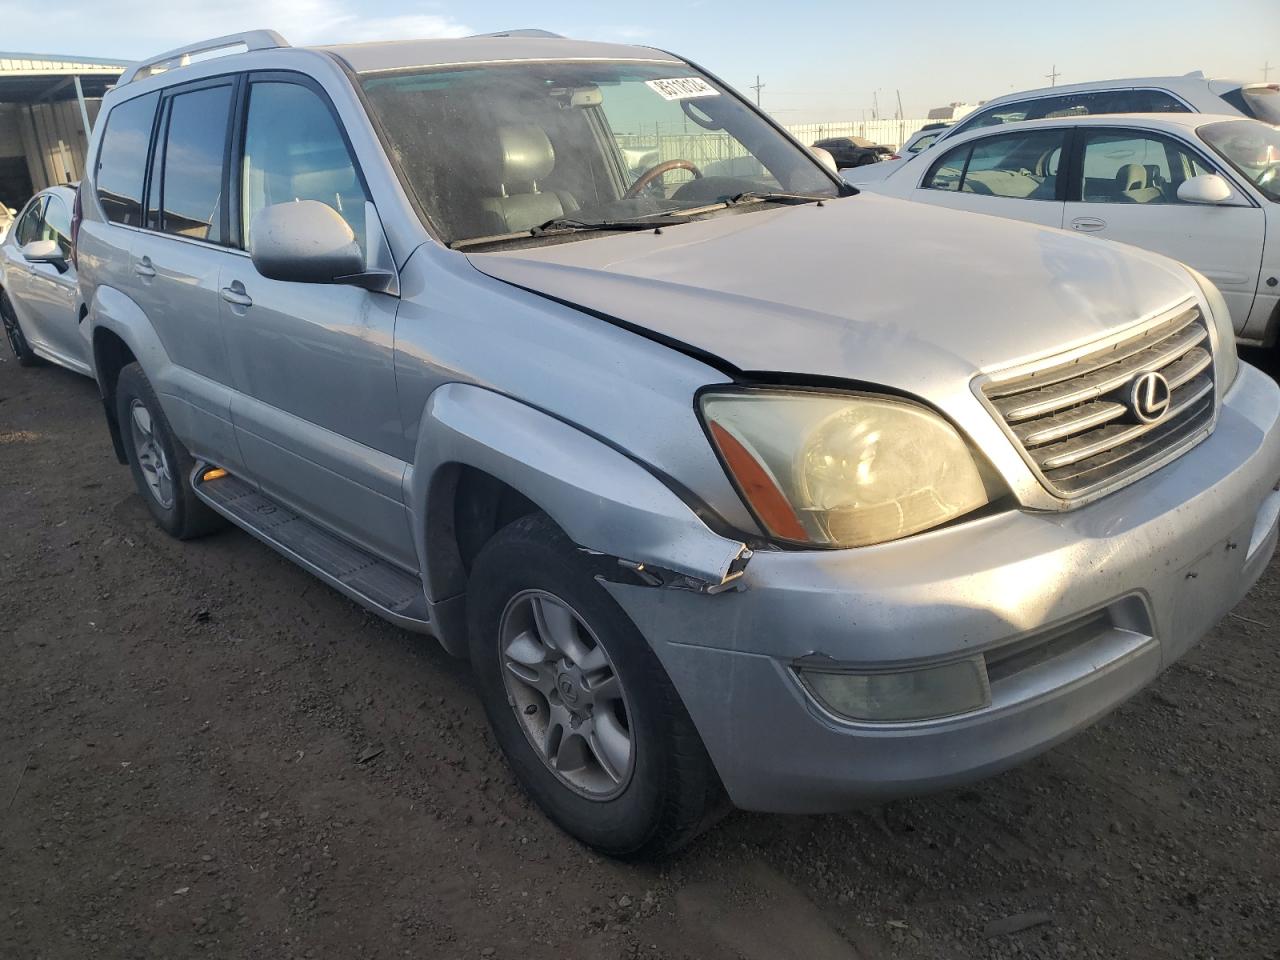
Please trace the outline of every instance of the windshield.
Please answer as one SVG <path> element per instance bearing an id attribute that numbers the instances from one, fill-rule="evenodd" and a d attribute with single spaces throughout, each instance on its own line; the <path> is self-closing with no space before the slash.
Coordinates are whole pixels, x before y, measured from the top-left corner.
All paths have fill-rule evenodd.
<path id="1" fill-rule="evenodd" d="M 1199 128 L 1200 136 L 1238 172 L 1252 183 L 1270 200 L 1280 203 L 1280 129 L 1254 120 L 1237 120 L 1213 123 Z"/>
<path id="2" fill-rule="evenodd" d="M 1259 120 L 1272 124 L 1280 124 L 1280 84 L 1260 84 L 1243 87 L 1241 93 L 1244 102 L 1248 108 L 1246 112 Z"/>
<path id="3" fill-rule="evenodd" d="M 364 77 L 361 82 L 406 185 L 446 244 L 529 231 L 556 220 L 587 224 L 659 217 L 723 202 L 744 193 L 781 192 L 835 197 L 841 188 L 817 163 L 736 96 L 683 63 L 620 62 L 523 62 L 509 64 L 410 70 Z"/>

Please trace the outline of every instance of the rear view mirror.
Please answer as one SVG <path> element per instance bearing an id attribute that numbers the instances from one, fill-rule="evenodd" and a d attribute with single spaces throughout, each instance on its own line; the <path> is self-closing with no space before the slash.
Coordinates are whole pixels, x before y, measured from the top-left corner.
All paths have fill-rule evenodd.
<path id="1" fill-rule="evenodd" d="M 67 260 L 61 248 L 55 240 L 39 240 L 28 243 L 20 249 L 25 260 L 31 263 L 47 263 L 53 265 L 60 272 L 64 272 L 67 268 Z"/>
<path id="2" fill-rule="evenodd" d="M 827 150 L 820 147 L 810 147 L 810 151 L 820 163 L 834 173 L 839 173 L 835 157 Z"/>
<path id="3" fill-rule="evenodd" d="M 1177 198 L 1183 202 L 1205 204 L 1221 204 L 1232 197 L 1232 189 L 1224 178 L 1216 174 L 1202 174 L 1183 181 L 1177 189 Z"/>

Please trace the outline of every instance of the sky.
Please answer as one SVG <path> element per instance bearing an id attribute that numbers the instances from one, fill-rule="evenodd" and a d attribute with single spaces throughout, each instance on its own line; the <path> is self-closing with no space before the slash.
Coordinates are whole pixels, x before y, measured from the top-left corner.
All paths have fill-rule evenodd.
<path id="1" fill-rule="evenodd" d="M 1060 3 L 910 0 L 859 2 L 681 0 L 668 6 L 555 0 L 540 4 L 508 0 L 416 2 L 412 0 L 216 0 L 212 3 L 179 0 L 0 0 L 0 50 L 138 59 L 199 39 L 270 26 L 295 44 L 448 36 L 536 26 L 569 36 L 654 45 L 692 59 L 745 92 L 760 76 L 762 105 L 784 123 L 870 119 L 877 98 L 882 116 L 892 116 L 900 93 L 905 117 L 923 117 L 929 108 L 957 101 L 974 103 L 1013 91 L 1050 85 L 1046 75 L 1057 69 L 1059 83 L 1204 71 L 1206 75 L 1262 80 L 1264 64 L 1271 63 L 1270 80 L 1280 81 L 1280 0 L 1165 0 L 1157 4 L 1126 4 L 1108 0 L 1070 0 Z"/>

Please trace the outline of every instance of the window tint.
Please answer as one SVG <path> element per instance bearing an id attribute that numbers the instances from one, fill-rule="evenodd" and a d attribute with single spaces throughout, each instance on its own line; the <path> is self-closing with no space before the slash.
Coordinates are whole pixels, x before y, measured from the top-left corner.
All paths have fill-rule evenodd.
<path id="1" fill-rule="evenodd" d="M 1155 90 L 1130 89 L 1128 90 L 1093 91 L 1044 97 L 1004 103 L 987 109 L 965 120 L 957 129 L 968 130 L 1028 120 L 1119 113 L 1167 113 L 1188 112 L 1188 108 L 1170 94 Z"/>
<path id="2" fill-rule="evenodd" d="M 1066 129 L 1030 131 L 983 138 L 952 150 L 933 167 L 925 181 L 926 188 L 1018 199 L 1056 200 L 1058 174 L 1066 133 Z"/>
<path id="3" fill-rule="evenodd" d="M 307 87 L 287 82 L 260 82 L 251 86 L 245 137 L 242 177 L 242 209 L 244 245 L 250 246 L 253 219 L 264 207 L 297 200 L 316 200 L 327 204 L 346 220 L 364 250 L 366 193 L 345 141 L 328 105 Z"/>
<path id="4" fill-rule="evenodd" d="M 141 202 L 144 174 L 155 112 L 159 94 L 152 93 L 119 104 L 110 111 L 98 158 L 96 181 L 97 196 L 108 218 L 114 222 L 135 226 L 141 225 Z"/>
<path id="5" fill-rule="evenodd" d="M 164 146 L 160 229 L 164 232 L 214 242 L 222 241 L 222 195 L 229 112 L 233 87 L 228 85 L 201 89 L 172 97 Z"/>
<path id="6" fill-rule="evenodd" d="M 1081 197 L 1084 202 L 1178 204 L 1177 188 L 1186 178 L 1211 171 L 1193 151 L 1166 137 L 1134 131 L 1113 130 L 1109 131 L 1082 131 L 1086 138 L 1083 155 Z"/>
<path id="7" fill-rule="evenodd" d="M 54 240 L 58 245 L 64 257 L 70 260 L 71 254 L 70 227 L 70 212 L 64 202 L 58 197 L 50 196 L 45 210 L 40 238 Z"/>
<path id="8" fill-rule="evenodd" d="M 15 240 L 19 247 L 23 246 L 40 238 L 40 232 L 42 224 L 42 215 L 48 197 L 40 197 L 33 201 L 23 215 L 15 229 Z"/>

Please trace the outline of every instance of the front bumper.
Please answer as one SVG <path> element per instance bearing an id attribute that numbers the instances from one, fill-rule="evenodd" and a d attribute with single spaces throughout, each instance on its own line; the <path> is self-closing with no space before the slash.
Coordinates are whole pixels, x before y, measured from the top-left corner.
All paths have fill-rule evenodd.
<path id="1" fill-rule="evenodd" d="M 878 547 L 830 552 L 757 552 L 744 573 L 745 590 L 713 596 L 617 584 L 606 585 L 653 646 L 682 696 L 733 801 L 742 808 L 782 812 L 834 812 L 862 799 L 902 796 L 943 788 L 1001 771 L 1058 743 L 1108 713 L 1151 681 L 1230 610 L 1259 577 L 1275 550 L 1280 512 L 1280 391 L 1270 378 L 1243 364 L 1210 438 L 1147 478 L 1078 510 L 1055 514 L 1010 511 Z M 940 721 L 854 724 L 826 713 L 803 691 L 791 669 L 797 659 L 814 656 L 868 669 L 922 665 L 978 654 L 985 656 L 991 677 L 992 705 Z"/>

